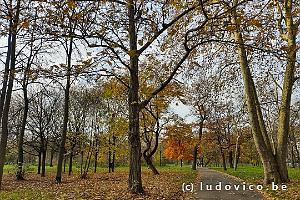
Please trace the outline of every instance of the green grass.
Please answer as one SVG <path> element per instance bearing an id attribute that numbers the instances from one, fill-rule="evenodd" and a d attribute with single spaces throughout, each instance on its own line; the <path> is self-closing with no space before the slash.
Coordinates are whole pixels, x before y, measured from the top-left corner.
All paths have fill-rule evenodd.
<path id="1" fill-rule="evenodd" d="M 299 185 L 300 181 L 300 169 L 298 168 L 288 168 L 289 173 L 289 177 L 291 181 L 287 184 L 288 188 L 289 189 L 285 191 L 279 190 L 274 191 L 270 190 L 265 191 L 268 195 L 277 200 L 296 199 L 300 199 Z M 229 168 L 225 171 L 224 172 L 223 168 L 217 167 L 212 167 L 212 169 L 226 173 L 242 179 L 246 181 L 247 183 L 262 184 L 263 182 L 263 168 L 261 167 L 247 165 L 245 166 L 239 166 L 236 172 L 233 169 Z"/>
<path id="2" fill-rule="evenodd" d="M 28 199 L 33 200 L 31 199 L 38 200 L 52 199 L 56 198 L 53 196 L 53 194 L 36 189 L 22 189 L 22 190 L 6 192 L 0 192 L 0 199 L 11 200 L 21 200 L 19 199 L 26 200 Z"/>
<path id="3" fill-rule="evenodd" d="M 238 177 L 246 181 L 256 181 L 263 180 L 264 175 L 263 174 L 263 168 L 261 167 L 246 165 L 242 166 L 238 166 L 237 171 L 233 171 L 235 170 L 231 168 L 227 168 L 227 171 L 224 171 L 223 168 L 219 167 L 210 167 L 213 169 Z M 290 180 L 291 179 L 295 179 L 296 180 L 300 179 L 300 169 L 298 168 L 288 168 Z"/>
<path id="4" fill-rule="evenodd" d="M 168 164 L 164 166 L 157 166 L 157 170 L 161 173 L 168 172 L 176 172 L 183 173 L 185 175 L 183 180 L 181 181 L 184 182 L 194 182 L 198 174 L 196 170 L 192 170 L 191 167 L 191 165 L 183 165 L 181 168 L 180 165 L 170 164 Z"/>

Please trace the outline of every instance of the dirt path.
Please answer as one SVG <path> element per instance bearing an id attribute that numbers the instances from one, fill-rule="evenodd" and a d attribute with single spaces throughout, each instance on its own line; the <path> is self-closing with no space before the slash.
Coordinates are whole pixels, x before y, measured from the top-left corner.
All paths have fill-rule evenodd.
<path id="1" fill-rule="evenodd" d="M 248 185 L 244 182 L 241 182 L 231 177 L 217 171 L 205 168 L 200 168 L 200 184 L 194 189 L 195 199 L 202 200 L 264 200 L 263 196 L 259 193 L 257 189 L 256 190 L 257 185 L 252 186 Z M 253 186 L 254 190 L 250 190 L 252 188 Z"/>

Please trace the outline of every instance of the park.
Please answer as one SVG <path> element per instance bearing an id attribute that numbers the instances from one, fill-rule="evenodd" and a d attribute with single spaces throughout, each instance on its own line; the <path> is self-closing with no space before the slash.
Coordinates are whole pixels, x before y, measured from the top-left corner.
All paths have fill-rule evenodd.
<path id="1" fill-rule="evenodd" d="M 239 200 L 300 199 L 300 62 L 299 58 L 300 32 L 300 5 L 298 1 L 288 0 L 231 0 L 0 0 L 0 199 L 175 199 L 210 199 Z"/>

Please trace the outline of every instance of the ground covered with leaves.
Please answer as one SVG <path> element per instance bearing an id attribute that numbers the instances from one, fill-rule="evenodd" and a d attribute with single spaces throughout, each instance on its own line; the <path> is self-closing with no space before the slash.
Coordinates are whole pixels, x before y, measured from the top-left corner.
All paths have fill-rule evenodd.
<path id="1" fill-rule="evenodd" d="M 34 173 L 27 173 L 25 181 L 16 181 L 15 176 L 11 174 L 4 175 L 3 190 L 0 194 L 0 199 L 63 199 L 116 199 L 120 200 L 137 199 L 164 199 L 168 200 L 177 199 L 188 199 L 192 198 L 190 193 L 183 193 L 181 189 L 181 183 L 194 181 L 196 177 L 196 172 L 192 172 L 190 168 L 176 169 L 177 170 L 167 168 L 162 170 L 160 175 L 154 175 L 148 170 L 143 170 L 143 174 L 142 176 L 145 193 L 144 195 L 133 195 L 127 191 L 127 184 L 128 172 L 117 172 L 113 173 L 101 172 L 95 174 L 91 173 L 87 179 L 80 179 L 79 175 L 73 175 L 69 176 L 65 174 L 63 177 L 63 183 L 59 185 L 55 184 L 55 173 L 49 173 L 46 177 L 42 177 Z"/>

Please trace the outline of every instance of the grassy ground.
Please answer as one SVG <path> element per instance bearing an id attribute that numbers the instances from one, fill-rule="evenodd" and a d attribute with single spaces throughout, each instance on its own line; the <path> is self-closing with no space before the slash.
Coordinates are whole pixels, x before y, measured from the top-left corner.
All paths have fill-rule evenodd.
<path id="1" fill-rule="evenodd" d="M 160 174 L 159 176 L 154 176 L 147 167 L 142 167 L 142 174 L 143 184 L 145 191 L 145 195 L 133 195 L 127 192 L 128 167 L 122 167 L 116 168 L 116 173 L 108 173 L 106 168 L 101 168 L 97 169 L 98 173 L 89 173 L 89 177 L 86 179 L 80 179 L 78 173 L 74 173 L 71 177 L 64 173 L 63 178 L 63 183 L 59 185 L 54 183 L 55 173 L 55 168 L 46 168 L 47 173 L 44 178 L 36 174 L 36 166 L 30 166 L 26 174 L 26 181 L 16 181 L 13 171 L 14 171 L 14 166 L 5 166 L 6 173 L 3 182 L 3 191 L 0 192 L 0 199 L 32 199 L 36 200 L 41 199 L 118 199 L 167 199 L 189 199 L 191 194 L 181 192 L 181 186 L 183 182 L 194 182 L 197 176 L 196 172 L 191 170 L 191 166 L 185 164 L 183 167 L 172 165 L 166 165 L 168 166 L 158 167 Z"/>
<path id="2" fill-rule="evenodd" d="M 287 185 L 287 190 L 285 191 L 281 190 L 273 191 L 269 188 L 265 190 L 264 190 L 267 198 L 269 199 L 284 200 L 288 199 L 293 200 L 300 200 L 300 169 L 298 168 L 289 168 L 289 176 L 291 180 Z M 249 166 L 245 165 L 247 166 L 239 166 L 236 172 L 233 169 L 229 168 L 225 171 L 224 172 L 223 168 L 217 167 L 213 167 L 211 168 L 237 177 L 244 180 L 248 183 L 258 184 L 262 184 L 263 180 L 263 167 Z"/>

